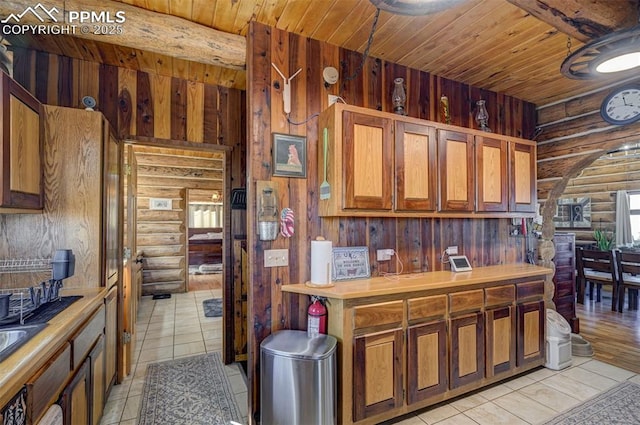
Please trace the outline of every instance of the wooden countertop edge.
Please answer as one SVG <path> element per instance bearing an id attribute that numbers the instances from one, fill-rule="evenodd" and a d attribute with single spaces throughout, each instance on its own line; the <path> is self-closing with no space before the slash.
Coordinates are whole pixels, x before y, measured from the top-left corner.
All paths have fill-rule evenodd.
<path id="1" fill-rule="evenodd" d="M 46 364 L 50 357 L 56 353 L 71 337 L 76 331 L 104 301 L 103 301 L 108 289 L 102 288 L 72 289 L 63 289 L 62 296 L 77 295 L 84 296 L 72 304 L 50 321 L 46 327 L 6 359 L 0 363 L 0 408 L 9 402 L 12 398 L 35 373 Z"/>
<path id="2" fill-rule="evenodd" d="M 281 291 L 301 294 L 321 296 L 329 298 L 346 300 L 351 299 L 399 294 L 414 292 L 452 288 L 460 289 L 461 287 L 470 286 L 513 279 L 528 278 L 539 276 L 543 278 L 547 275 L 553 273 L 553 269 L 527 264 L 510 264 L 475 268 L 469 272 L 456 273 L 448 271 L 442 271 L 407 274 L 390 277 L 376 277 L 367 279 L 335 282 L 335 286 L 325 288 L 311 287 L 304 284 L 281 285 Z"/>

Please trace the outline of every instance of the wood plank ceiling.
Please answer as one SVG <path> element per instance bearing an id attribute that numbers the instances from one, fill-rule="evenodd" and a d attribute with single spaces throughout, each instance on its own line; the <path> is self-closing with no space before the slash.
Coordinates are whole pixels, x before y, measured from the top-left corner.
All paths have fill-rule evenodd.
<path id="1" fill-rule="evenodd" d="M 482 88 L 503 93 L 540 105 L 544 105 L 614 83 L 616 78 L 581 81 L 568 79 L 560 74 L 560 66 L 568 52 L 568 36 L 524 10 L 538 9 L 557 18 L 556 10 L 549 11 L 551 4 L 574 9 L 575 18 L 570 25 L 584 18 L 590 10 L 601 17 L 601 7 L 584 0 L 468 0 L 441 12 L 426 16 L 407 16 L 391 14 L 383 11 L 380 15 L 370 52 L 372 56 Z M 368 0 L 122 0 L 98 2 L 124 7 L 133 7 L 165 15 L 172 15 L 199 25 L 234 35 L 247 36 L 250 21 L 255 20 L 265 24 L 362 53 L 366 46 L 376 9 Z M 163 55 L 152 49 L 118 46 L 118 36 L 98 39 L 84 39 L 58 35 L 29 38 L 22 36 L 8 36 L 10 43 L 74 57 L 241 89 L 246 88 L 246 71 Z M 612 22 L 611 29 L 625 28 L 636 23 L 638 0 L 613 0 L 605 3 L 621 10 L 629 9 L 626 22 Z M 572 37 L 571 52 L 584 44 Z M 20 0 L 2 0 L 14 4 L 25 3 Z M 559 27 L 567 22 L 559 19 Z M 167 42 L 159 37 L 158 44 Z M 577 37 L 587 41 L 589 37 Z"/>

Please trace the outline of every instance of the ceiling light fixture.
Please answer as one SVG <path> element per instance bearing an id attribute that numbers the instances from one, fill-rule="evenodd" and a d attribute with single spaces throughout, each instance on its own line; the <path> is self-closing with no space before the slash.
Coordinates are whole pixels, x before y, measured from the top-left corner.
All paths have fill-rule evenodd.
<path id="1" fill-rule="evenodd" d="M 467 0 L 369 0 L 372 4 L 381 10 L 395 14 L 408 15 L 412 16 L 425 15 L 439 12 L 463 2 Z"/>
<path id="2" fill-rule="evenodd" d="M 568 78 L 585 80 L 608 74 L 632 70 L 640 65 L 640 25 L 627 29 L 618 31 L 599 38 L 585 45 L 568 56 L 561 65 L 561 73 Z"/>

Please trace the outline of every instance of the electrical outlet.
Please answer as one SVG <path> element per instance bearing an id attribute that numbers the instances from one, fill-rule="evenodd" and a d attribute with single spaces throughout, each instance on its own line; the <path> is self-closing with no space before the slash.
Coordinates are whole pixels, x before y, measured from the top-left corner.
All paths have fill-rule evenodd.
<path id="1" fill-rule="evenodd" d="M 288 249 L 273 249 L 269 250 L 264 250 L 264 267 L 281 267 L 288 266 Z"/>
<path id="2" fill-rule="evenodd" d="M 458 253 L 458 247 L 456 246 L 450 246 L 446 249 L 446 253 L 449 255 L 457 255 Z"/>
<path id="3" fill-rule="evenodd" d="M 386 261 L 390 260 L 394 253 L 394 249 L 380 249 L 378 250 L 377 251 L 377 261 Z"/>
<path id="4" fill-rule="evenodd" d="M 329 106 L 330 106 L 338 101 L 339 96 L 335 95 L 333 95 L 329 94 L 328 97 Z"/>

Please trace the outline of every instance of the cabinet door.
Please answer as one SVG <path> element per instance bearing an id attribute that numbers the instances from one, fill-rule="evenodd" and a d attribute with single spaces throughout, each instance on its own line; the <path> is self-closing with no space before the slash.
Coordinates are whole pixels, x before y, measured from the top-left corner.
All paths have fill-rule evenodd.
<path id="1" fill-rule="evenodd" d="M 474 173 L 473 162 L 473 136 L 465 133 L 439 129 L 438 134 L 440 190 L 440 209 L 444 211 L 473 211 L 475 194 L 473 180 Z"/>
<path id="2" fill-rule="evenodd" d="M 448 389 L 447 370 L 446 321 L 442 320 L 437 322 L 412 326 L 408 330 L 407 362 L 408 378 L 408 405 L 435 395 L 443 393 Z"/>
<path id="3" fill-rule="evenodd" d="M 64 415 L 64 425 L 90 424 L 91 405 L 90 382 L 90 366 L 88 361 L 81 366 L 72 380 L 68 385 L 63 392 L 60 403 L 63 407 Z"/>
<path id="4" fill-rule="evenodd" d="M 517 366 L 522 366 L 528 363 L 543 360 L 545 356 L 544 335 L 545 316 L 544 301 L 540 300 L 526 303 L 518 304 L 517 309 Z"/>
<path id="5" fill-rule="evenodd" d="M 109 292 L 105 298 L 105 312 L 106 316 L 105 321 L 105 384 L 106 391 L 105 392 L 107 395 L 111 385 L 116 381 L 117 359 L 117 338 L 118 334 L 117 329 L 117 287 L 113 287 Z"/>
<path id="6" fill-rule="evenodd" d="M 436 204 L 435 198 L 436 194 L 436 133 L 435 128 L 418 124 L 396 121 L 395 126 L 395 169 L 396 187 L 395 210 L 430 211 L 435 210 Z"/>
<path id="7" fill-rule="evenodd" d="M 402 375 L 403 337 L 402 328 L 393 330 L 360 336 L 355 338 L 353 373 L 353 397 L 354 403 L 353 420 L 358 421 L 370 416 L 390 410 L 401 406 L 403 402 L 403 379 Z"/>
<path id="8" fill-rule="evenodd" d="M 0 178 L 0 207 L 5 208 L 42 210 L 44 203 L 43 164 L 43 146 L 41 120 L 41 105 L 30 93 L 3 72 L 0 72 L 0 147 L 2 151 L 0 155 L 3 161 Z"/>
<path id="9" fill-rule="evenodd" d="M 514 142 L 510 144 L 510 207 L 510 211 L 525 212 L 535 212 L 537 199 L 536 190 L 536 146 Z"/>
<path id="10" fill-rule="evenodd" d="M 390 119 L 343 111 L 343 180 L 345 185 L 344 192 L 344 209 L 366 209 L 391 210 L 392 206 L 391 192 L 393 165 L 393 154 L 392 123 Z"/>
<path id="11" fill-rule="evenodd" d="M 484 377 L 484 325 L 482 312 L 472 314 L 450 319 L 449 344 L 451 352 L 450 363 L 450 388 L 453 389 L 479 380 Z"/>
<path id="12" fill-rule="evenodd" d="M 91 425 L 98 425 L 103 412 L 103 409 L 106 401 L 105 394 L 105 367 L 104 344 L 104 338 L 102 335 L 89 355 L 91 367 L 91 382 L 92 420 Z"/>
<path id="13" fill-rule="evenodd" d="M 508 371 L 515 367 L 516 337 L 515 315 L 513 306 L 505 306 L 503 307 L 487 310 L 485 314 L 486 320 L 486 373 L 487 377 L 491 377 L 502 372 Z"/>
<path id="14" fill-rule="evenodd" d="M 476 145 L 475 149 L 476 153 L 477 211 L 489 211 L 506 212 L 508 205 L 507 201 L 509 188 L 507 182 L 508 177 L 507 168 L 507 141 L 481 136 L 476 136 Z"/>

